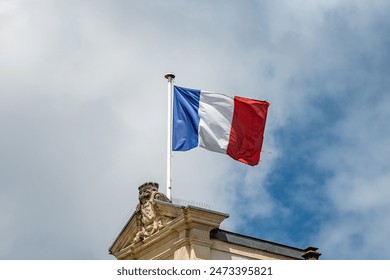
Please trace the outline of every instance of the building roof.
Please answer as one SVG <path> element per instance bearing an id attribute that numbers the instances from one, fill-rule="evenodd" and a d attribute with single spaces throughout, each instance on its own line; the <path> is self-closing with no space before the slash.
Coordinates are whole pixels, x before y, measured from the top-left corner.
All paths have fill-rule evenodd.
<path id="1" fill-rule="evenodd" d="M 319 248 L 309 247 L 305 249 L 301 249 L 294 247 L 269 241 L 240 234 L 223 230 L 218 228 L 210 231 L 210 238 L 230 243 L 257 249 L 267 252 L 291 257 L 295 259 L 306 259 L 302 256 L 311 251 L 315 251 Z"/>

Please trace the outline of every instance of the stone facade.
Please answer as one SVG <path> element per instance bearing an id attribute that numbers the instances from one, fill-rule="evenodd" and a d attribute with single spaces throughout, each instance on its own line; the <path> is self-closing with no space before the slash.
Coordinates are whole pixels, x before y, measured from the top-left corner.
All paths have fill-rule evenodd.
<path id="1" fill-rule="evenodd" d="M 158 183 L 146 183 L 139 187 L 139 203 L 134 213 L 114 242 L 109 250 L 110 254 L 114 255 L 117 259 L 132 260 L 146 260 L 150 259 L 169 260 L 195 260 L 226 259 L 318 259 L 320 254 L 315 247 L 310 247 L 304 250 L 268 241 L 237 234 L 219 229 L 221 222 L 228 218 L 227 214 L 192 206 L 184 206 L 172 204 L 166 196 L 158 191 Z"/>

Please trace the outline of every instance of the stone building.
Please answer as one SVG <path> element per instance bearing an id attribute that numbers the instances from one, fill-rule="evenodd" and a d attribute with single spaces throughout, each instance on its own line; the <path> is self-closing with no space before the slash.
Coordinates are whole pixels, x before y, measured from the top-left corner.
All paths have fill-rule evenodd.
<path id="1" fill-rule="evenodd" d="M 301 260 L 318 259 L 320 255 L 318 248 L 312 247 L 301 249 L 239 234 L 220 229 L 220 225 L 229 215 L 193 206 L 182 206 L 171 203 L 164 194 L 159 192 L 157 183 L 145 183 L 139 187 L 139 203 L 135 211 L 110 248 L 109 253 L 121 260 L 210 260 L 260 259 L 265 260 L 277 259 L 284 260 Z"/>

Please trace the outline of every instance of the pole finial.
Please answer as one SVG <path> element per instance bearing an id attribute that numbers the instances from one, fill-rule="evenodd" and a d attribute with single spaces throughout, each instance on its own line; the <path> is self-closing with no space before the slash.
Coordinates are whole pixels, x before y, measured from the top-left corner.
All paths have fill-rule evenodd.
<path id="1" fill-rule="evenodd" d="M 165 78 L 169 80 L 170 79 L 174 79 L 175 78 L 175 74 L 171 73 L 166 73 L 164 76 Z"/>

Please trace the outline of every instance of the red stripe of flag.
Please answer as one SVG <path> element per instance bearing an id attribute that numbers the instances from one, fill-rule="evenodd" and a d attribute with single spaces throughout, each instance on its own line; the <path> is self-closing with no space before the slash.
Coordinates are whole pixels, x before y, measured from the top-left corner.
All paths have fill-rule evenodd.
<path id="1" fill-rule="evenodd" d="M 234 109 L 232 122 L 232 126 L 229 139 L 229 143 L 227 149 L 227 154 L 234 159 L 249 165 L 253 166 L 258 164 L 260 160 L 260 154 L 263 142 L 263 137 L 267 115 L 269 104 L 267 101 L 260 101 L 243 97 L 235 96 L 234 99 Z"/>

